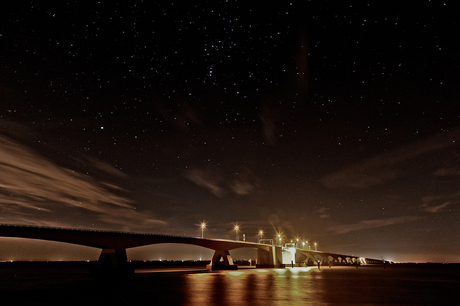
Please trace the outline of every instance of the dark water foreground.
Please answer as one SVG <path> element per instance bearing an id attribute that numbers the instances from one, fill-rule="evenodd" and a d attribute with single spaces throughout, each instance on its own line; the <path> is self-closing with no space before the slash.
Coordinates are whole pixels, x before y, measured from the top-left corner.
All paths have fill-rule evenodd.
<path id="1" fill-rule="evenodd" d="M 276 269 L 242 269 L 235 271 L 206 272 L 198 267 L 140 267 L 134 277 L 127 279 L 93 279 L 88 274 L 87 266 L 82 264 L 40 265 L 16 265 L 0 264 L 0 294 L 1 305 L 239 305 L 357 305 L 361 304 L 400 305 L 460 305 L 460 267 L 456 265 L 392 265 L 385 268 L 368 266 L 356 267 L 323 267 L 320 271 L 316 267 Z"/>

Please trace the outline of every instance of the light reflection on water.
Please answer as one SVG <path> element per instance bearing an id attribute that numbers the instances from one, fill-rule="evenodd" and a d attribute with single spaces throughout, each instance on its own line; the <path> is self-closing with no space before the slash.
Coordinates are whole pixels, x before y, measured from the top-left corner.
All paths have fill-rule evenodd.
<path id="1" fill-rule="evenodd" d="M 403 267 L 386 269 L 371 267 L 357 269 L 350 267 L 344 267 L 324 268 L 319 270 L 315 267 L 307 268 L 263 269 L 247 269 L 235 271 L 225 271 L 197 274 L 186 274 L 182 276 L 183 293 L 180 304 L 185 305 L 315 305 L 367 305 L 371 304 L 388 305 L 400 304 L 405 305 L 421 304 L 460 305 L 460 293 L 458 289 L 460 285 L 460 270 L 456 268 L 430 268 L 420 269 Z"/>
<path id="2" fill-rule="evenodd" d="M 222 271 L 221 272 L 200 274 L 190 274 L 186 275 L 187 291 L 186 298 L 189 300 L 184 304 L 191 305 L 301 305 L 305 303 L 313 303 L 315 300 L 315 292 L 309 272 L 313 268 L 289 268 L 288 269 L 254 270 Z"/>
<path id="3" fill-rule="evenodd" d="M 176 271 L 156 271 L 137 273 L 133 278 L 110 278 L 94 279 L 89 277 L 86 267 L 58 267 L 3 265 L 0 270 L 0 289 L 3 305 L 118 305 L 122 303 L 129 305 L 142 305 L 149 300 L 154 305 L 265 305 L 396 305 L 460 305 L 460 265 L 414 267 L 410 266 L 380 267 L 338 267 L 318 269 L 313 268 L 261 269 L 241 269 L 236 271 L 202 272 L 204 270 Z"/>

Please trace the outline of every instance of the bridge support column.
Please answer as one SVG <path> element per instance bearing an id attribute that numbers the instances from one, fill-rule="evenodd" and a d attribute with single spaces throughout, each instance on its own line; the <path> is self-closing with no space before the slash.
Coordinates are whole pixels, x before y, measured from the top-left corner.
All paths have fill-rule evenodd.
<path id="1" fill-rule="evenodd" d="M 230 255 L 228 250 L 216 250 L 210 263 L 205 267 L 209 270 L 236 270 L 238 269 L 237 265 L 234 264 L 233 261 L 232 257 Z"/>
<path id="2" fill-rule="evenodd" d="M 103 249 L 99 258 L 94 267 L 90 268 L 90 274 L 96 276 L 114 276 L 118 275 L 122 276 L 133 275 L 135 271 L 134 270 L 134 266 L 127 261 L 126 249 Z"/>
<path id="3" fill-rule="evenodd" d="M 258 259 L 256 267 L 259 268 L 284 268 L 285 266 L 282 261 L 283 259 L 282 249 L 281 247 L 273 246 L 274 247 L 270 247 L 268 251 L 258 249 Z"/>

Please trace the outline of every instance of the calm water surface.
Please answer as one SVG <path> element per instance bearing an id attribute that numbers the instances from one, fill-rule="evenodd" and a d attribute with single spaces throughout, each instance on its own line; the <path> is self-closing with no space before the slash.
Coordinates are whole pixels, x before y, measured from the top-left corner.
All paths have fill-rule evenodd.
<path id="1" fill-rule="evenodd" d="M 136 274 L 133 278 L 121 280 L 96 280 L 89 277 L 85 268 L 28 268 L 0 268 L 0 292 L 3 305 L 106 305 L 110 303 L 114 305 L 259 305 L 386 305 L 460 305 L 460 268 L 439 267 L 390 267 L 385 270 L 381 267 L 349 267 L 300 268 L 272 269 L 242 269 L 235 271 L 222 271 L 214 272 L 196 271 L 192 273 L 179 272 L 147 273 L 152 271 L 146 270 Z"/>

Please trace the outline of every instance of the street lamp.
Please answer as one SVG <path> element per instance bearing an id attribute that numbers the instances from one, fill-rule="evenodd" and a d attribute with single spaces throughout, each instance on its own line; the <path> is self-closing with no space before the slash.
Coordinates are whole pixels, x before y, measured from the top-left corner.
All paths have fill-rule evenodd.
<path id="1" fill-rule="evenodd" d="M 282 239 L 280 234 L 278 234 L 279 242 L 280 246 L 282 243 Z"/>
<path id="2" fill-rule="evenodd" d="M 314 245 L 315 247 L 315 251 L 317 251 L 317 243 L 315 241 Z"/>
<path id="3" fill-rule="evenodd" d="M 205 237 L 204 236 L 204 228 L 206 227 L 206 223 L 202 222 L 201 225 L 201 235 L 202 233 L 201 238 Z"/>
<path id="4" fill-rule="evenodd" d="M 304 250 L 305 245 L 305 241 L 302 241 L 302 247 Z"/>
<path id="5" fill-rule="evenodd" d="M 263 230 L 259 230 L 259 234 L 260 238 L 259 239 L 259 244 L 261 239 L 262 239 L 263 235 Z"/>
<path id="6" fill-rule="evenodd" d="M 234 228 L 236 232 L 236 240 L 239 241 L 239 233 L 238 235 L 239 226 L 237 225 L 236 224 Z"/>

